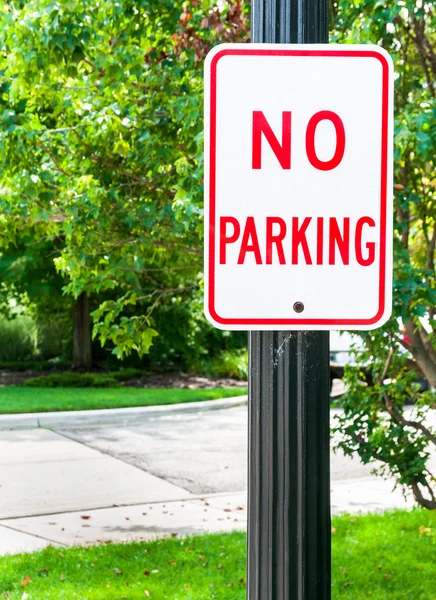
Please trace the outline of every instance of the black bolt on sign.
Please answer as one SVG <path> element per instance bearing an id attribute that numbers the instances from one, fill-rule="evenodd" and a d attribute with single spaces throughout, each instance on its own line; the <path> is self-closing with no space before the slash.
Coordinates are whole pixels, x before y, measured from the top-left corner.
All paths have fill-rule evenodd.
<path id="1" fill-rule="evenodd" d="M 205 315 L 218 329 L 249 330 L 249 500 L 248 523 L 248 600 L 329 600 L 331 596 L 331 546 L 329 432 L 329 329 L 369 330 L 380 326 L 390 317 L 392 268 L 392 63 L 388 54 L 376 45 L 328 45 L 328 0 L 252 0 L 252 44 L 225 44 L 212 49 L 205 62 Z"/>

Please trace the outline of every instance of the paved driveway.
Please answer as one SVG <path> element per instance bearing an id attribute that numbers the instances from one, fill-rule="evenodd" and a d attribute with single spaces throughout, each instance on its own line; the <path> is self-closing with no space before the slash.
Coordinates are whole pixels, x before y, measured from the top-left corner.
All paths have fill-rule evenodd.
<path id="1" fill-rule="evenodd" d="M 195 494 L 241 491 L 247 488 L 247 406 L 225 410 L 209 411 L 185 414 L 169 413 L 162 416 L 152 417 L 139 424 L 117 424 L 88 427 L 84 426 L 74 429 L 64 428 L 57 431 L 68 437 L 162 478 Z M 332 481 L 369 477 L 372 469 L 362 465 L 359 460 L 332 453 Z"/>

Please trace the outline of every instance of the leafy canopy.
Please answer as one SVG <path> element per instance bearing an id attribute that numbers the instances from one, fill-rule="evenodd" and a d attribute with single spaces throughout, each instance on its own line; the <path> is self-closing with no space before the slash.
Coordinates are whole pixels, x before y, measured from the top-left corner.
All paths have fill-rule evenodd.
<path id="1" fill-rule="evenodd" d="M 119 357 L 135 349 L 140 355 L 148 351 L 155 334 L 152 314 L 159 304 L 202 293 L 202 58 L 213 42 L 244 37 L 246 24 L 241 3 L 229 4 L 220 12 L 211 2 L 193 1 L 187 4 L 165 0 L 69 1 L 32 0 L 2 3 L 0 13 L 0 249 L 19 244 L 26 230 L 36 239 L 50 240 L 54 246 L 54 261 L 65 282 L 64 292 L 77 298 L 83 290 L 90 294 L 109 294 L 94 313 L 94 332 L 104 344 L 110 338 Z"/>

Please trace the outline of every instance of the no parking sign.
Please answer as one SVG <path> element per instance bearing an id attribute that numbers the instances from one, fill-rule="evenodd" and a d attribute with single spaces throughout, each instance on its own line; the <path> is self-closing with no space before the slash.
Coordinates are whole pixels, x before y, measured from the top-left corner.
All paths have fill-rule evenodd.
<path id="1" fill-rule="evenodd" d="M 268 329 L 373 329 L 385 323 L 391 311 L 392 235 L 392 61 L 379 46 L 231 44 L 216 47 L 208 56 L 205 67 L 205 163 L 206 315 L 215 326 L 224 329 L 258 330 Z"/>

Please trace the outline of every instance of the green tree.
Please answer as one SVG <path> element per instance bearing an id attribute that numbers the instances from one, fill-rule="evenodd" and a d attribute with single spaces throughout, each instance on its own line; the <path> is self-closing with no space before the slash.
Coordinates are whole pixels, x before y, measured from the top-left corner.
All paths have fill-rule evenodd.
<path id="1" fill-rule="evenodd" d="M 394 175 L 395 179 L 394 242 L 394 303 L 393 318 L 382 329 L 362 335 L 366 350 L 358 356 L 358 368 L 347 368 L 347 381 L 350 389 L 344 400 L 344 416 L 340 418 L 336 432 L 340 437 L 339 445 L 348 455 L 357 452 L 365 463 L 374 462 L 382 473 L 392 475 L 398 484 L 410 487 L 418 503 L 430 509 L 436 509 L 436 479 L 427 467 L 431 448 L 435 449 L 436 435 L 429 424 L 436 407 L 435 391 L 424 391 L 417 379 L 425 379 L 436 388 L 436 322 L 435 317 L 436 295 L 435 264 L 436 224 L 436 52 L 436 13 L 433 3 L 406 0 L 389 2 L 361 0 L 357 2 L 332 3 L 333 38 L 341 43 L 378 43 L 391 53 L 395 66 L 395 138 Z M 414 403 L 413 412 L 406 405 Z"/>
<path id="2" fill-rule="evenodd" d="M 76 332 L 87 326 L 87 298 L 109 294 L 93 314 L 95 334 L 104 345 L 108 339 L 120 358 L 133 351 L 147 353 L 156 333 L 152 315 L 158 306 L 175 298 L 191 298 L 202 286 L 202 59 L 211 45 L 221 40 L 235 41 L 246 36 L 246 7 L 240 1 L 231 2 L 221 11 L 210 2 L 193 1 L 184 4 L 167 0 L 73 1 L 32 0 L 1 3 L 0 15 L 0 249 L 16 245 L 30 229 L 37 239 L 56 241 L 57 253 L 53 260 L 65 281 L 64 293 L 77 299 Z"/>

